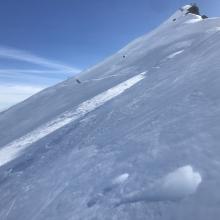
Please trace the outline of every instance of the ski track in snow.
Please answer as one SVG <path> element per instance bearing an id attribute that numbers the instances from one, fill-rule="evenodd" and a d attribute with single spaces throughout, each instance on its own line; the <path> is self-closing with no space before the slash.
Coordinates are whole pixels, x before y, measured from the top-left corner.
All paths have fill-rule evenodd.
<path id="1" fill-rule="evenodd" d="M 116 188 L 125 183 L 129 177 L 129 174 L 127 173 L 125 173 L 118 176 L 112 180 L 111 184 L 110 184 L 101 191 L 103 192 L 100 192 L 93 196 L 87 203 L 87 207 L 90 208 L 97 204 L 99 202 L 101 202 L 102 198 L 103 200 L 105 196 L 111 192 Z"/>
<path id="2" fill-rule="evenodd" d="M 185 24 L 193 24 L 199 22 L 200 22 L 204 19 L 200 18 L 194 18 L 196 19 L 192 19 L 185 22 Z"/>
<path id="3" fill-rule="evenodd" d="M 184 52 L 184 50 L 181 50 L 176 52 L 172 54 L 171 54 L 166 58 L 171 59 L 172 59 L 178 55 Z"/>
<path id="4" fill-rule="evenodd" d="M 68 111 L 62 114 L 53 120 L 49 122 L 44 125 L 39 127 L 26 135 L 22 137 L 17 139 L 0 149 L 0 167 L 7 163 L 19 156 L 22 152 L 24 150 L 31 145 L 36 142 L 57 130 L 74 121 L 84 116 L 88 113 L 96 109 L 112 99 L 118 96 L 145 78 L 145 74 L 148 72 L 143 72 L 105 91 L 86 101 L 82 103 L 76 108 L 74 110 Z"/>

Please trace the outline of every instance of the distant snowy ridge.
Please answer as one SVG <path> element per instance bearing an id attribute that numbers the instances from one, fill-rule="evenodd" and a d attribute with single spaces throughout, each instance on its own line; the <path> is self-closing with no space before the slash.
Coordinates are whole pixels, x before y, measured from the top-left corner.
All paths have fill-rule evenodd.
<path id="1" fill-rule="evenodd" d="M 145 78 L 146 72 L 143 72 L 113 87 L 94 97 L 82 103 L 75 109 L 64 113 L 53 120 L 38 128 L 24 136 L 10 143 L 4 147 L 0 151 L 0 166 L 5 164 L 14 159 L 21 154 L 21 152 L 32 144 L 43 138 L 48 135 L 55 131 L 76 120 L 84 116 L 88 113 L 96 109 L 107 102 L 121 94 Z"/>

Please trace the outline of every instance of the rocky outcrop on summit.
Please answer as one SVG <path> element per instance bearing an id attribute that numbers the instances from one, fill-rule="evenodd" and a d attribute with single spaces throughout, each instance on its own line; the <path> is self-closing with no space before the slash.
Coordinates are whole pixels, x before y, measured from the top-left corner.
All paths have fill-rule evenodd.
<path id="1" fill-rule="evenodd" d="M 199 15 L 202 19 L 206 19 L 209 17 L 205 15 L 203 15 L 201 16 L 200 11 L 199 6 L 198 8 L 197 4 L 193 3 L 195 4 L 191 4 L 191 7 L 188 8 L 187 11 L 186 15 L 190 13 L 192 14 Z"/>
<path id="2" fill-rule="evenodd" d="M 191 7 L 189 7 L 187 11 L 189 11 L 185 14 L 192 13 L 190 14 L 200 15 L 200 11 L 198 6 L 196 4 L 192 4 Z"/>

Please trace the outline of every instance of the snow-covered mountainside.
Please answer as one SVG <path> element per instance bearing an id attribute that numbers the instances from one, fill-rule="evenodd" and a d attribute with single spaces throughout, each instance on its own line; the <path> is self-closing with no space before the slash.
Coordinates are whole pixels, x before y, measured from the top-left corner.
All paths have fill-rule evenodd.
<path id="1" fill-rule="evenodd" d="M 144 220 L 183 220 L 187 219 L 212 220 L 220 218 L 220 194 L 219 190 L 220 182 L 220 70 L 220 18 L 202 19 L 199 15 L 185 14 L 190 6 L 186 6 L 179 10 L 159 27 L 150 33 L 137 39 L 103 62 L 79 75 L 80 83 L 73 78 L 43 91 L 21 103 L 0 114 L 0 220 L 7 220 Z"/>

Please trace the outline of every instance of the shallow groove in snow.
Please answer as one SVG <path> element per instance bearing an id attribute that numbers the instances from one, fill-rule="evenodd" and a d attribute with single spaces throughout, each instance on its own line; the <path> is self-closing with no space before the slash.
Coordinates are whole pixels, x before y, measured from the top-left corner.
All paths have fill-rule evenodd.
<path id="1" fill-rule="evenodd" d="M 171 54 L 166 58 L 171 59 L 172 59 L 178 55 L 184 52 L 184 50 L 181 50 L 176 52 L 172 54 Z"/>
<path id="2" fill-rule="evenodd" d="M 70 123 L 84 116 L 88 113 L 96 109 L 112 99 L 116 97 L 124 92 L 145 78 L 146 72 L 143 72 L 113 87 L 94 97 L 82 103 L 75 109 L 64 113 L 59 116 L 53 120 L 39 127 L 21 138 L 17 139 L 0 149 L 0 166 L 4 165 L 17 157 L 22 153 L 22 151 L 34 143 L 48 135 Z"/>

